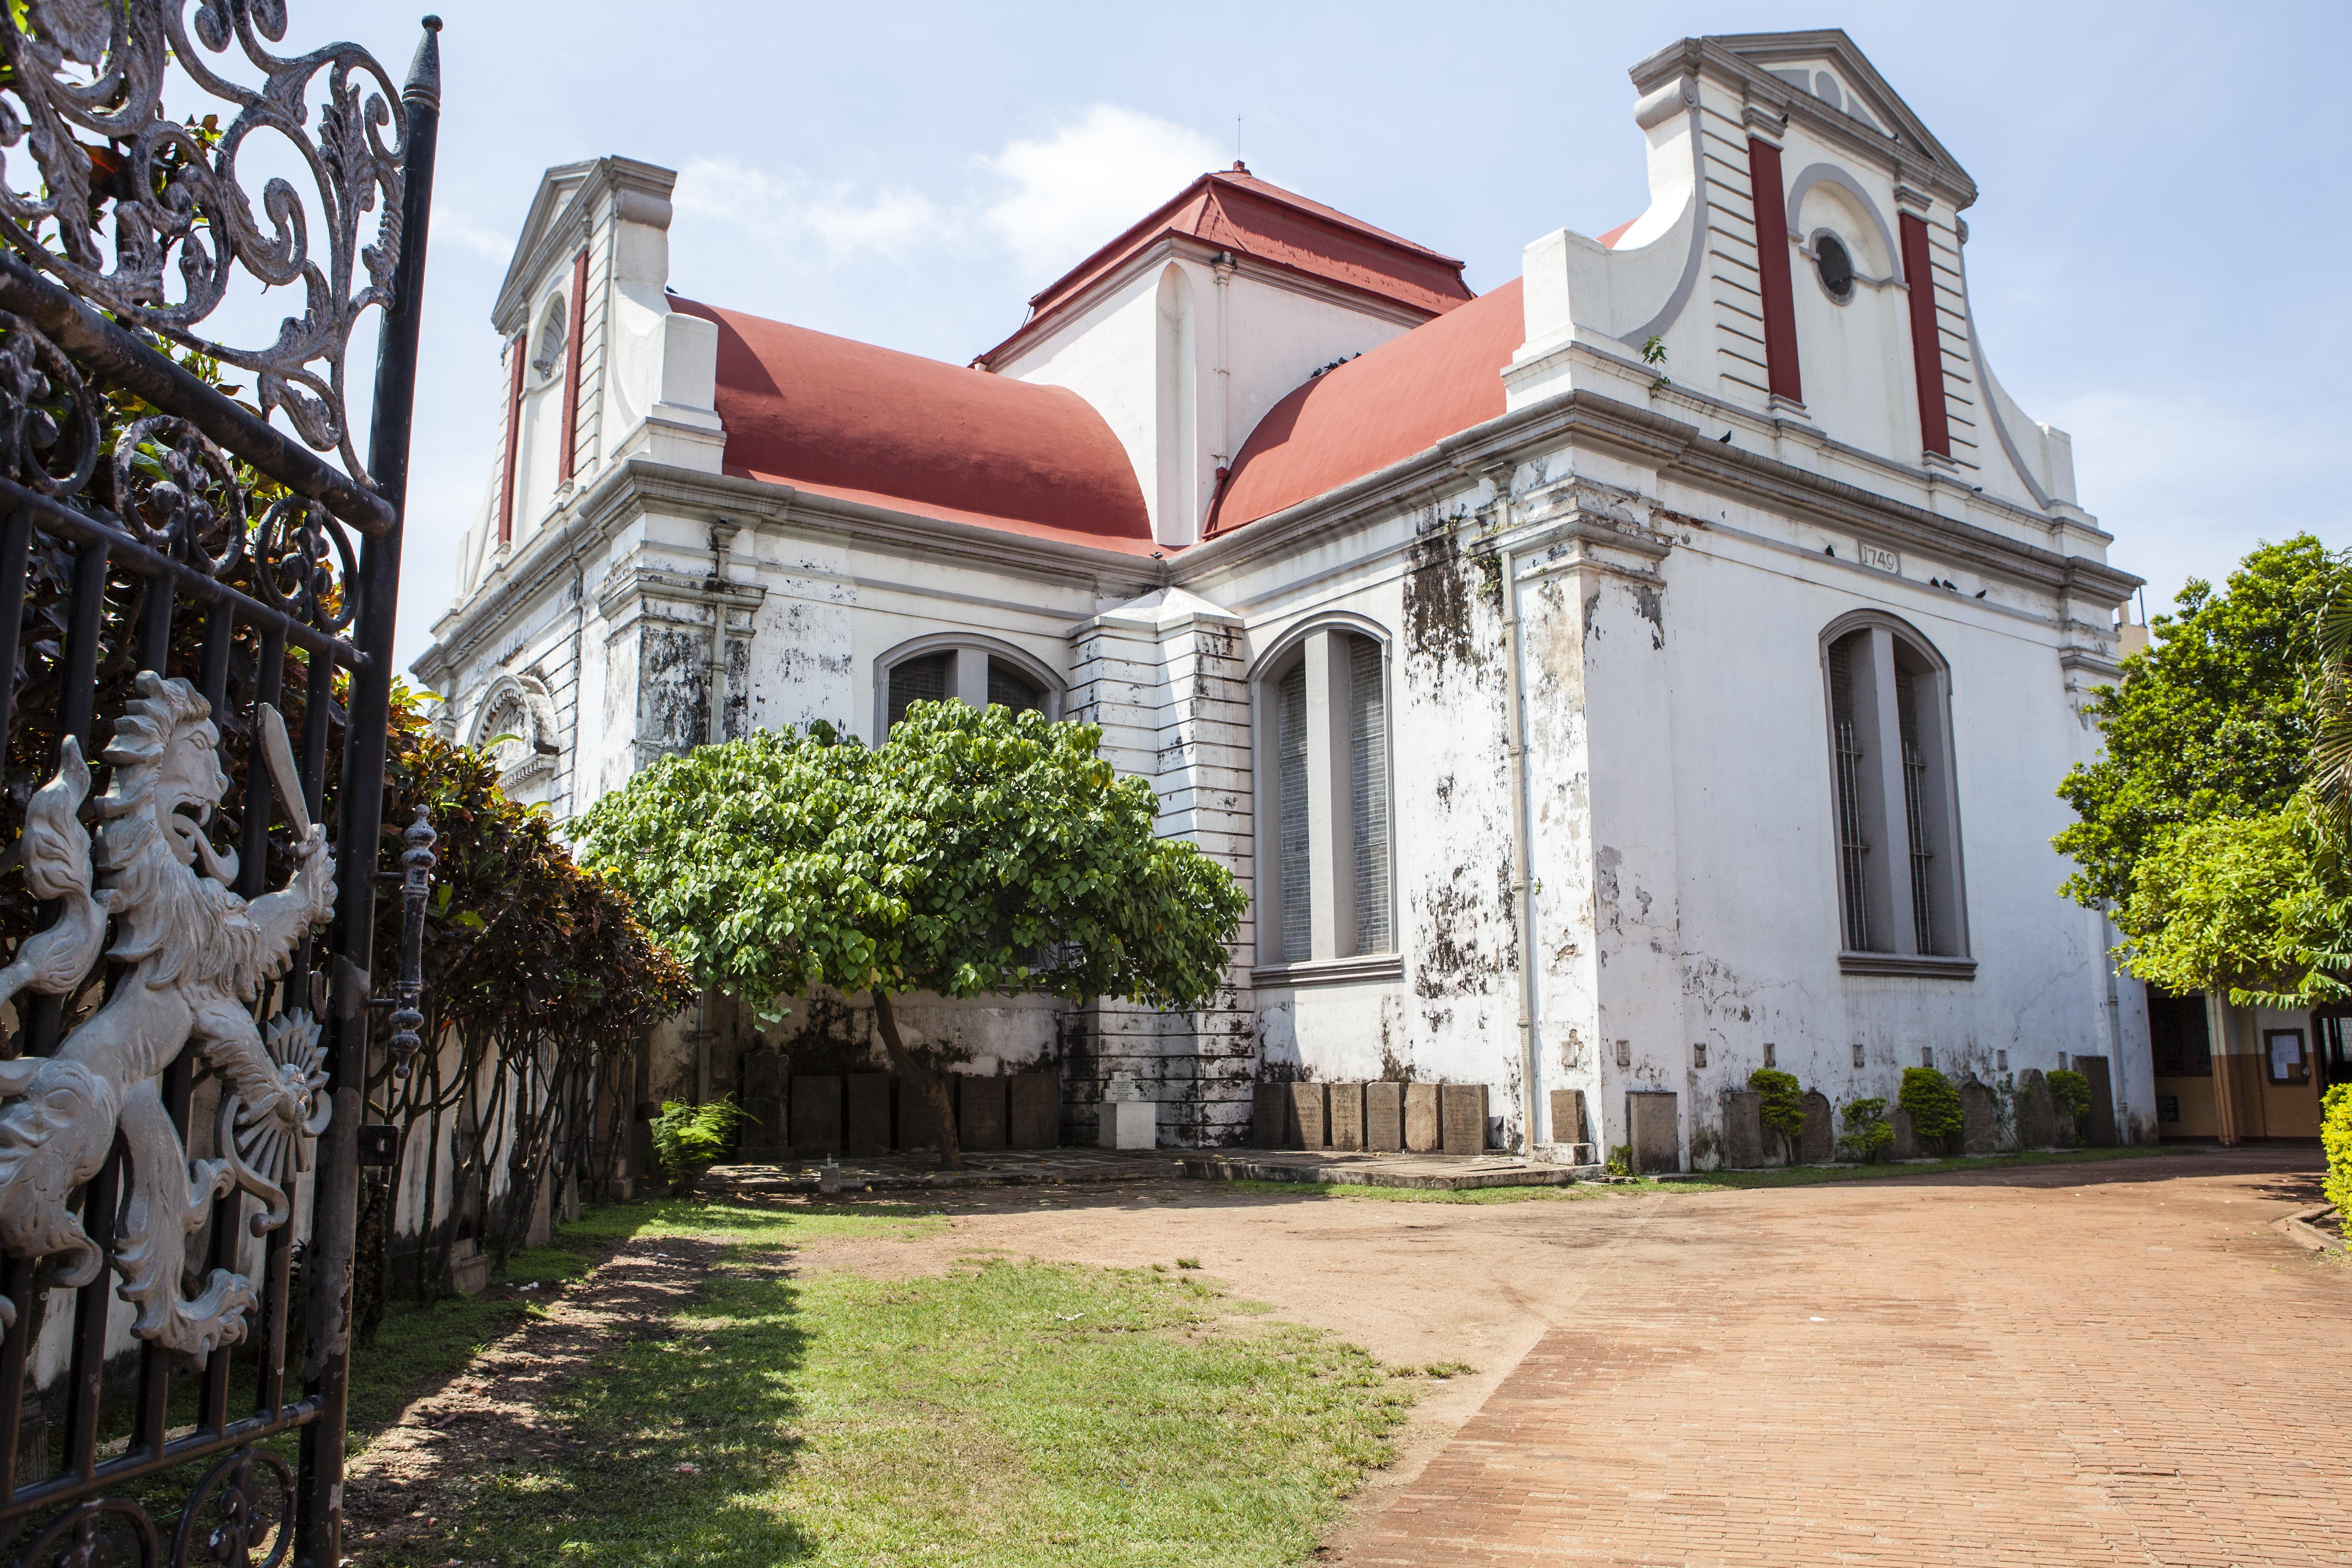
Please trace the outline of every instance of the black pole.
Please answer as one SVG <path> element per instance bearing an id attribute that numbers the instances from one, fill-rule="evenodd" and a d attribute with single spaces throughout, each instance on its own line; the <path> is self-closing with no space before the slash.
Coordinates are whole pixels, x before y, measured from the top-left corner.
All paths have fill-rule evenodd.
<path id="1" fill-rule="evenodd" d="M 429 15 L 402 94 L 406 116 L 400 254 L 392 305 L 382 319 L 369 459 L 373 483 L 395 513 L 389 531 L 365 540 L 359 566 L 355 640 L 370 662 L 352 673 L 337 829 L 338 900 L 333 944 L 339 977 L 367 970 L 372 952 L 397 595 L 440 96 L 439 18 Z M 333 1118 L 320 1141 L 309 1277 L 309 1330 L 304 1380 L 306 1395 L 320 1402 L 318 1416 L 303 1429 L 296 1549 L 302 1568 L 336 1568 L 341 1550 L 352 1288 L 359 1183 L 357 1133 L 363 1113 L 368 1013 L 349 984 L 341 982 L 331 1013 Z"/>

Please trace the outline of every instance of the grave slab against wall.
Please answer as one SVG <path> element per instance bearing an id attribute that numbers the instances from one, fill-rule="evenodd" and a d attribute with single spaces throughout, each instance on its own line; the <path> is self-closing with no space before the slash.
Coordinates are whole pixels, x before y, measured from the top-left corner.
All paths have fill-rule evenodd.
<path id="1" fill-rule="evenodd" d="M 1629 1139 L 1634 1171 L 1645 1173 L 1680 1171 L 1681 1165 L 1677 1096 L 1670 1091 L 1634 1091 L 1627 1092 Z"/>
<path id="2" fill-rule="evenodd" d="M 836 1154 L 842 1151 L 841 1078 L 829 1076 L 795 1077 L 792 1080 L 790 1112 L 791 1145 L 800 1156 Z"/>
<path id="3" fill-rule="evenodd" d="M 2013 1110 L 2020 1148 L 2042 1149 L 2056 1147 L 2058 1141 L 2058 1125 L 2055 1109 L 2041 1070 L 2030 1068 L 2019 1072 L 2013 1100 Z"/>
<path id="4" fill-rule="evenodd" d="M 891 1114 L 892 1081 L 888 1075 L 878 1073 L 848 1074 L 844 1080 L 845 1102 L 844 1141 L 850 1153 L 861 1155 L 887 1153 L 891 1146 Z"/>
<path id="5" fill-rule="evenodd" d="M 1724 1094 L 1724 1157 L 1727 1167 L 1737 1169 L 1757 1168 L 1765 1165 L 1764 1131 L 1761 1118 L 1762 1095 L 1751 1090 L 1729 1090 Z"/>
<path id="6" fill-rule="evenodd" d="M 998 1151 L 1007 1147 L 1006 1109 L 1006 1081 L 1003 1078 L 960 1075 L 959 1095 L 959 1135 L 961 1148 L 978 1152 Z"/>
<path id="7" fill-rule="evenodd" d="M 1318 1082 L 1295 1082 L 1286 1086 L 1289 1091 L 1286 1126 L 1285 1147 L 1318 1149 L 1328 1147 L 1328 1086 Z"/>
<path id="8" fill-rule="evenodd" d="M 1061 1122 L 1061 1081 L 1058 1074 L 1049 1073 L 1017 1074 L 1007 1079 L 1007 1134 L 1009 1145 L 1015 1150 L 1050 1149 L 1059 1145 Z"/>
<path id="9" fill-rule="evenodd" d="M 1361 1083 L 1335 1083 L 1328 1086 L 1329 1146 L 1339 1151 L 1362 1151 L 1366 1144 L 1365 1085 Z"/>
<path id="10" fill-rule="evenodd" d="M 1891 1151 L 1892 1158 L 1900 1162 L 1921 1157 L 1920 1142 L 1909 1113 L 1898 1105 L 1889 1108 L 1887 1119 L 1895 1136 Z"/>
<path id="11" fill-rule="evenodd" d="M 2120 1143 L 2109 1063 L 2107 1057 L 2075 1057 L 2073 1066 L 2087 1079 L 2090 1100 L 2083 1129 L 2085 1142 L 2094 1147 L 2115 1147 Z"/>
<path id="12" fill-rule="evenodd" d="M 1800 1140 L 1800 1161 L 1807 1164 L 1826 1163 L 1834 1153 L 1834 1136 L 1831 1105 L 1826 1096 L 1817 1090 L 1809 1090 L 1802 1098 L 1803 1123 Z"/>
<path id="13" fill-rule="evenodd" d="M 1287 1146 L 1286 1132 L 1289 1106 L 1288 1086 L 1282 1083 L 1258 1083 L 1253 1089 L 1251 1146 L 1265 1149 L 1276 1149 Z"/>
<path id="14" fill-rule="evenodd" d="M 901 1081 L 897 1104 L 897 1148 L 902 1152 L 942 1147 L 941 1132 L 935 1121 L 929 1100 L 914 1084 Z M 947 1090 L 951 1113 L 959 1082 L 956 1075 L 942 1075 L 940 1080 Z"/>
<path id="15" fill-rule="evenodd" d="M 1438 1085 L 1425 1083 L 1412 1083 L 1404 1086 L 1404 1138 L 1407 1152 L 1434 1152 L 1440 1149 L 1441 1131 Z"/>
<path id="16" fill-rule="evenodd" d="M 1964 1152 L 1970 1155 L 1988 1154 L 1994 1152 L 1997 1136 L 1997 1112 L 1994 1096 L 1989 1087 L 1972 1079 L 1962 1082 L 1958 1090 L 1962 1111 L 1962 1144 Z"/>
<path id="17" fill-rule="evenodd" d="M 1397 1152 L 1405 1149 L 1404 1133 L 1405 1084 L 1394 1082 L 1374 1082 L 1364 1085 L 1366 1131 L 1365 1148 L 1376 1152 Z"/>
<path id="18" fill-rule="evenodd" d="M 743 1105 L 749 1119 L 739 1131 L 737 1158 L 780 1161 L 791 1158 L 790 1132 L 786 1122 L 786 1079 L 784 1059 L 772 1049 L 751 1052 L 742 1061 Z"/>
<path id="19" fill-rule="evenodd" d="M 1550 1135 L 1555 1143 L 1583 1143 L 1594 1142 L 1587 1133 L 1584 1090 L 1572 1089 L 1561 1089 L 1549 1091 Z"/>
<path id="20" fill-rule="evenodd" d="M 1486 1147 L 1488 1087 L 1482 1084 L 1447 1084 L 1440 1086 L 1441 1119 L 1441 1149 L 1448 1154 L 1477 1154 Z"/>

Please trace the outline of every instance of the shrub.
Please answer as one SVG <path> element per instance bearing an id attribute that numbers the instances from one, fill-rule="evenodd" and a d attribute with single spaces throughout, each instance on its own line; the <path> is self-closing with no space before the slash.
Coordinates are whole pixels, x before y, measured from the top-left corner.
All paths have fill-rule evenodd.
<path id="1" fill-rule="evenodd" d="M 1758 1068 L 1748 1078 L 1748 1088 L 1761 1097 L 1760 1118 L 1765 1127 L 1781 1133 L 1790 1158 L 1793 1161 L 1803 1131 L 1804 1112 L 1801 1083 L 1793 1074 L 1770 1068 Z"/>
<path id="2" fill-rule="evenodd" d="M 748 1114 L 726 1096 L 699 1106 L 673 1101 L 664 1103 L 661 1114 L 649 1124 L 656 1160 L 672 1184 L 674 1193 L 687 1193 L 709 1166 L 726 1152 L 727 1142 L 735 1128 Z"/>
<path id="3" fill-rule="evenodd" d="M 1944 1138 L 1958 1134 L 1963 1127 L 1961 1101 L 1955 1087 L 1940 1070 L 1923 1067 L 1905 1069 L 1898 1097 L 1899 1106 L 1911 1117 L 1916 1133 L 1922 1138 Z"/>
<path id="4" fill-rule="evenodd" d="M 2066 1069 L 2056 1069 L 2045 1074 L 2045 1081 L 2054 1110 L 2072 1122 L 2076 1138 L 2080 1137 L 2082 1121 L 2090 1108 L 2091 1097 L 2087 1079 L 2081 1072 Z"/>
<path id="5" fill-rule="evenodd" d="M 2328 1169 L 2323 1179 L 2323 1195 L 2336 1206 L 2348 1231 L 2352 1231 L 2352 1083 L 2332 1087 L 2325 1096 L 2322 1141 Z"/>
<path id="6" fill-rule="evenodd" d="M 1895 1132 L 1885 1117 L 1886 1101 L 1879 1097 L 1852 1100 L 1842 1109 L 1842 1118 L 1846 1132 L 1838 1140 L 1840 1148 L 1860 1163 L 1873 1163 L 1883 1157 L 1895 1142 Z"/>
<path id="7" fill-rule="evenodd" d="M 1631 1145 L 1612 1146 L 1604 1167 L 1604 1174 L 1613 1177 L 1630 1177 L 1635 1173 L 1633 1168 Z"/>

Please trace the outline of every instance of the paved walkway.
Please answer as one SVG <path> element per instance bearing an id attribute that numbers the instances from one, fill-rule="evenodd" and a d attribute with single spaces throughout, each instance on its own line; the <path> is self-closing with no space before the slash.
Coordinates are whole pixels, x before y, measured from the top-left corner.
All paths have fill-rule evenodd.
<path id="1" fill-rule="evenodd" d="M 1648 1230 L 1643 1268 L 1620 1269 L 1552 1325 L 1424 1468 L 1328 1549 L 1327 1560 L 1368 1568 L 1638 1564 L 2348 1564 L 2352 1552 L 2352 1268 L 2295 1250 L 2268 1223 L 2297 1199 L 2315 1198 L 2315 1149 L 2060 1167 L 1752 1193 L 1727 1202 L 1680 1201 Z"/>

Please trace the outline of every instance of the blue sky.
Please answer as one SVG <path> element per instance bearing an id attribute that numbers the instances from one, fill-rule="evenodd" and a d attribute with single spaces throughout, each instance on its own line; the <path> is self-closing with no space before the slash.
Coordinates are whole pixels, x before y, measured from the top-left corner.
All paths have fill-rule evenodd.
<path id="1" fill-rule="evenodd" d="M 801 5 L 644 0 L 454 0 L 444 7 L 446 91 L 399 658 L 420 653 L 451 591 L 456 541 L 488 482 L 499 384 L 488 310 L 539 173 L 549 164 L 616 153 L 681 170 L 671 275 L 682 293 L 960 363 L 1010 331 L 1034 289 L 1235 145 L 1256 174 L 1456 257 L 1481 290 L 1517 275 L 1521 246 L 1559 225 L 1598 234 L 1642 210 L 1646 195 L 1627 68 L 1683 35 L 1842 25 L 1980 185 L 1969 254 L 1975 312 L 1995 370 L 2029 414 L 2073 431 L 2083 501 L 2116 537 L 2112 559 L 2147 579 L 2154 610 L 2190 574 L 2218 575 L 2256 541 L 2310 529 L 2335 546 L 2352 542 L 2335 462 L 2351 426 L 2347 145 L 2328 112 L 2352 16 L 2344 5 L 1846 4 L 1533 5 Z M 289 44 L 351 37 L 404 69 L 420 7 L 373 0 L 295 0 Z"/>

